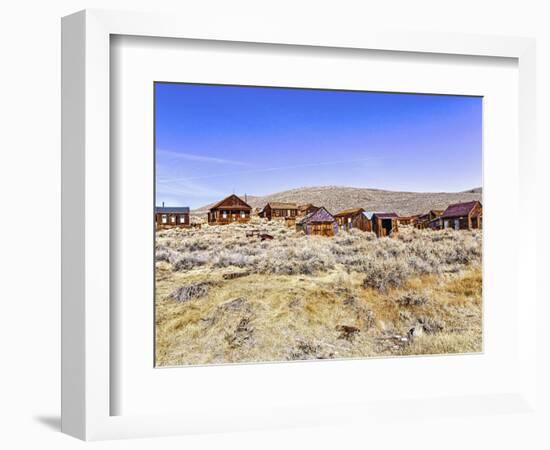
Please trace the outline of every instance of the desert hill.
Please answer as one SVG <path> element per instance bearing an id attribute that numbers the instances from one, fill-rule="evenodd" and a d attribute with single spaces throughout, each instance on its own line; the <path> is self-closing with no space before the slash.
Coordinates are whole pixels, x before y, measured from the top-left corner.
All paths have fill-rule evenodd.
<path id="1" fill-rule="evenodd" d="M 292 202 L 300 204 L 311 203 L 317 206 L 325 206 L 332 214 L 347 208 L 361 207 L 368 211 L 389 212 L 393 211 L 401 215 L 411 215 L 426 212 L 432 209 L 444 209 L 452 203 L 482 199 L 482 188 L 475 188 L 467 191 L 454 193 L 428 193 L 392 191 L 364 188 L 358 188 L 334 186 L 320 186 L 318 187 L 304 187 L 276 193 L 265 196 L 255 196 L 247 195 L 246 200 L 253 208 L 262 208 L 267 202 Z M 191 212 L 194 214 L 206 214 L 211 205 L 206 205 Z M 246 198 L 243 194 L 241 198 Z"/>

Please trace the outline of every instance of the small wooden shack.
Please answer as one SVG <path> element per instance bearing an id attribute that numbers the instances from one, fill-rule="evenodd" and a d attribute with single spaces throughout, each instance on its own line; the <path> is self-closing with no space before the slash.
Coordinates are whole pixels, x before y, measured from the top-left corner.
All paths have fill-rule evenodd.
<path id="1" fill-rule="evenodd" d="M 208 223 L 211 225 L 222 225 L 232 223 L 243 223 L 249 221 L 252 208 L 246 202 L 236 195 L 232 194 L 212 206 L 209 211 L 208 216 Z"/>
<path id="2" fill-rule="evenodd" d="M 441 225 L 443 229 L 450 228 L 457 230 L 482 229 L 482 204 L 478 201 L 471 201 L 462 203 L 450 204 L 441 216 Z"/>
<path id="3" fill-rule="evenodd" d="M 285 221 L 289 227 L 295 225 L 296 218 L 298 215 L 298 208 L 295 203 L 273 202 L 269 202 L 259 213 L 260 218 L 265 218 L 269 220 L 274 220 Z"/>
<path id="4" fill-rule="evenodd" d="M 383 237 L 388 236 L 393 233 L 398 233 L 398 215 L 394 212 L 376 212 L 372 214 L 372 231 L 379 237 Z"/>
<path id="5" fill-rule="evenodd" d="M 338 214 L 334 215 L 338 223 L 340 229 L 343 229 L 348 231 L 352 229 L 357 229 L 363 231 L 372 231 L 371 222 L 365 213 L 364 209 L 360 208 L 351 208 L 339 212 Z"/>
<path id="6" fill-rule="evenodd" d="M 162 229 L 176 227 L 190 227 L 190 211 L 189 207 L 165 207 L 164 205 L 155 207 L 155 224 L 157 229 Z"/>
<path id="7" fill-rule="evenodd" d="M 428 213 L 419 215 L 415 223 L 415 227 L 419 229 L 434 228 L 435 225 L 440 222 L 439 219 L 443 213 L 443 210 L 439 210 L 432 209 Z"/>
<path id="8" fill-rule="evenodd" d="M 324 207 L 320 207 L 314 211 L 311 212 L 303 218 L 297 223 L 296 228 L 298 231 L 302 231 L 307 235 L 333 236 L 338 233 L 338 224 L 334 216 L 327 211 Z"/>
<path id="9" fill-rule="evenodd" d="M 415 225 L 415 224 L 419 217 L 419 215 L 413 215 L 409 216 L 399 216 L 398 219 L 398 225 Z"/>

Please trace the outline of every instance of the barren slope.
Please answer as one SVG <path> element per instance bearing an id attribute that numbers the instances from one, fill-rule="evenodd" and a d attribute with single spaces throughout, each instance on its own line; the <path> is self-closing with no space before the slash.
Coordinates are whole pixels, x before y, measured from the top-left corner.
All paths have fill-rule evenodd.
<path id="1" fill-rule="evenodd" d="M 356 207 L 361 207 L 368 211 L 390 212 L 394 211 L 400 215 L 409 215 L 427 212 L 431 209 L 445 209 L 449 204 L 463 201 L 482 200 L 481 188 L 472 189 L 468 191 L 455 193 L 427 193 L 388 191 L 375 189 L 332 186 L 320 186 L 293 189 L 265 196 L 247 196 L 247 202 L 254 208 L 261 208 L 270 201 L 293 202 L 300 204 L 305 203 L 311 203 L 317 206 L 324 206 L 332 213 L 336 213 L 341 210 Z M 205 214 L 210 205 L 205 206 L 193 211 L 194 214 Z"/>

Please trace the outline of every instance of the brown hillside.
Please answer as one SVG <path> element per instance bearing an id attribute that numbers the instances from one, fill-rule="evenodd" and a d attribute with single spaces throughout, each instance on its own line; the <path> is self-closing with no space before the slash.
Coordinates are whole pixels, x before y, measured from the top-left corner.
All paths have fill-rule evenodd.
<path id="1" fill-rule="evenodd" d="M 268 202 L 278 202 L 311 203 L 317 206 L 324 206 L 329 211 L 334 214 L 344 209 L 360 207 L 368 211 L 395 212 L 401 215 L 412 215 L 426 212 L 432 209 L 445 209 L 449 204 L 475 200 L 482 200 L 482 188 L 476 188 L 465 192 L 451 193 L 427 193 L 388 191 L 375 189 L 332 186 L 321 186 L 319 187 L 311 187 L 299 188 L 263 196 L 247 196 L 247 202 L 254 208 L 262 208 Z M 194 214 L 205 214 L 211 205 L 204 206 L 191 212 Z"/>

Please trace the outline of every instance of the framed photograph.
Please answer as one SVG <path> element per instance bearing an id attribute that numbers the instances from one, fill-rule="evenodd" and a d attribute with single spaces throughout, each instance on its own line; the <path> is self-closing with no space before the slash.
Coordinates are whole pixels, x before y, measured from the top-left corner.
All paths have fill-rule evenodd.
<path id="1" fill-rule="evenodd" d="M 267 24 L 202 24 L 165 15 L 85 11 L 62 19 L 63 65 L 63 246 L 62 431 L 85 440 L 360 422 L 382 416 L 393 421 L 392 404 L 409 405 L 421 414 L 436 402 L 442 414 L 491 415 L 505 408 L 519 414 L 534 409 L 536 362 L 535 236 L 529 228 L 515 234 L 502 224 L 532 210 L 535 106 L 534 41 L 521 38 L 345 30 L 317 33 L 291 29 L 282 31 Z"/>

